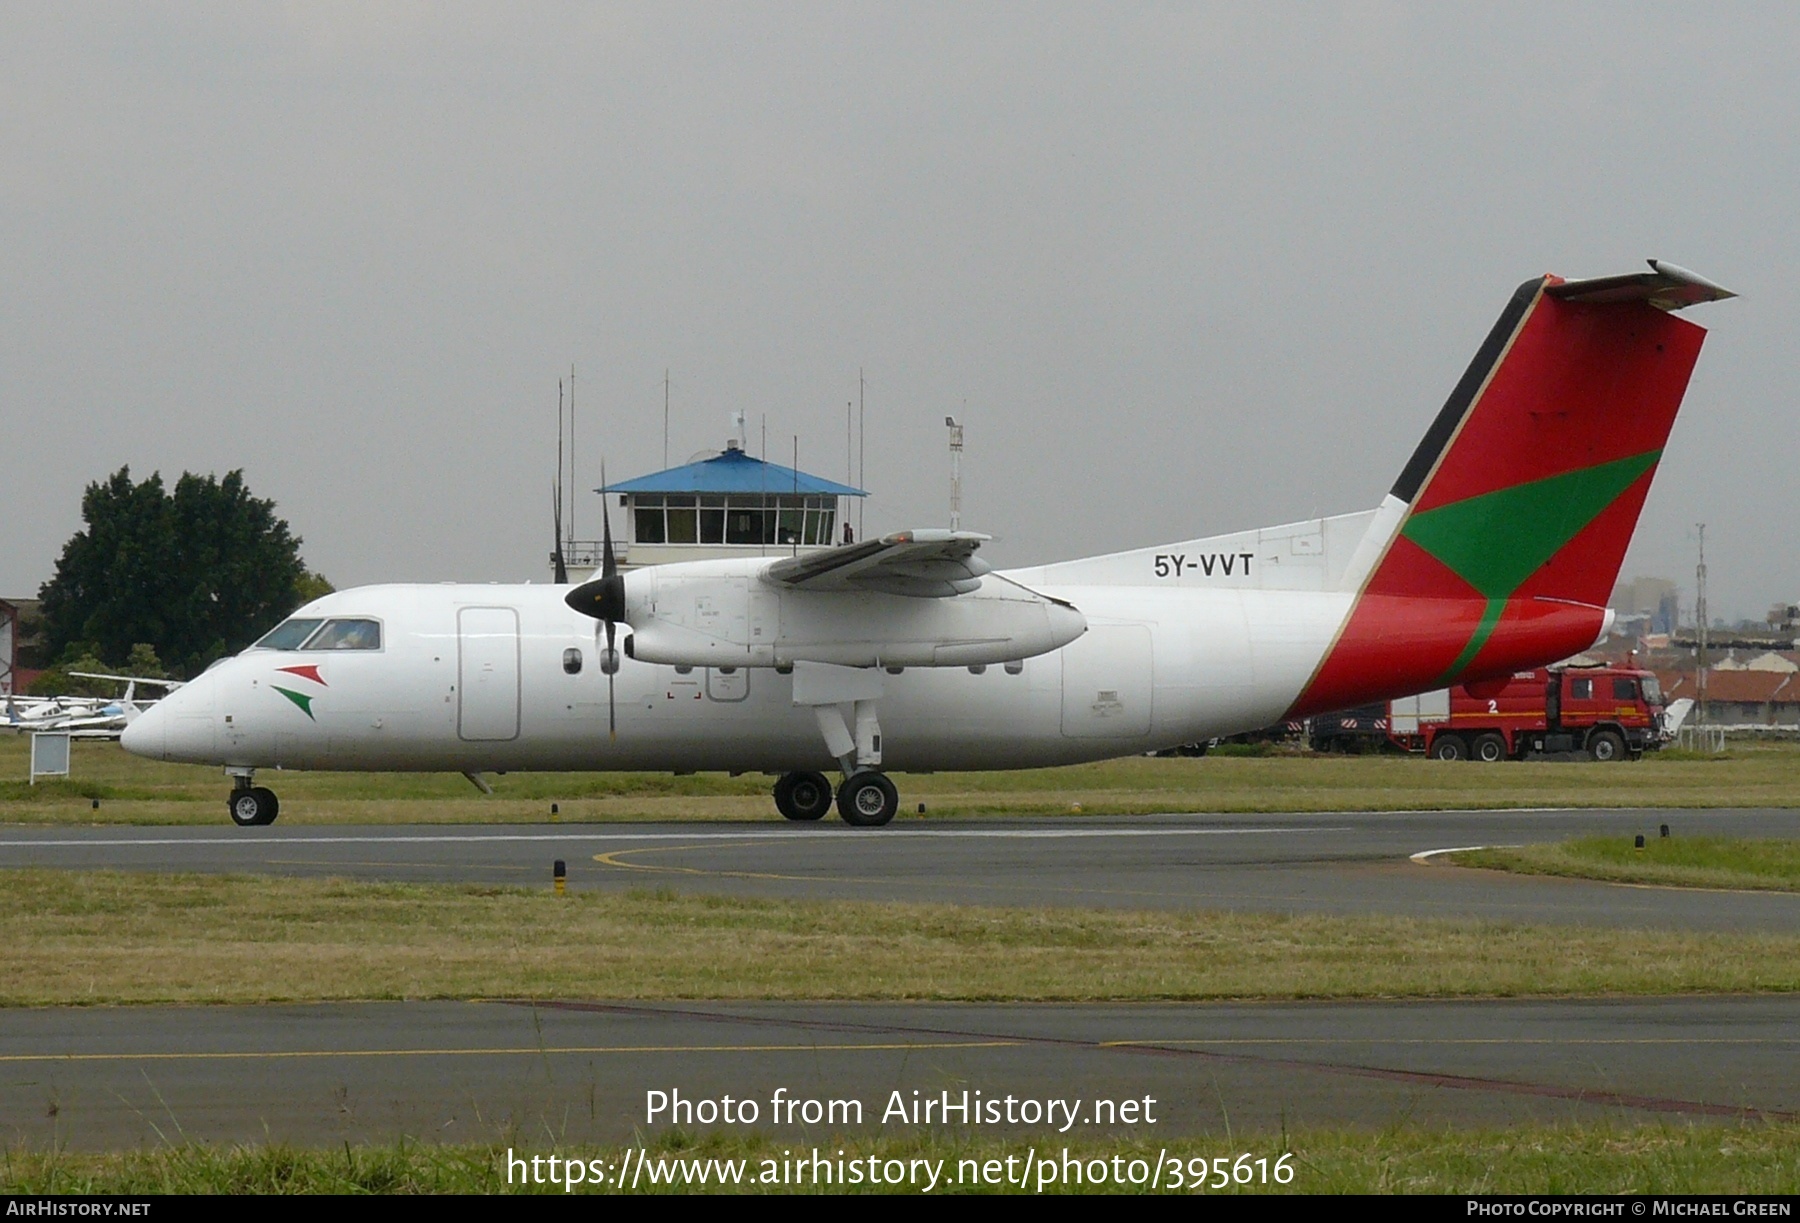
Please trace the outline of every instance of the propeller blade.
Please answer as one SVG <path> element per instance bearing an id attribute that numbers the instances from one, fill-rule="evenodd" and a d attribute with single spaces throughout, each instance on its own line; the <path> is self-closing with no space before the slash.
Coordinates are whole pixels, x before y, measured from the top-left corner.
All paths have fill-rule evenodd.
<path id="1" fill-rule="evenodd" d="M 608 693 L 609 738 L 617 740 L 615 690 L 615 678 L 618 667 L 615 645 L 615 636 L 616 626 L 614 621 L 608 619 L 605 623 L 605 634 L 607 643 L 606 652 L 603 658 L 603 669 L 607 673 Z"/>
<path id="2" fill-rule="evenodd" d="M 605 494 L 602 494 L 603 526 L 603 543 L 602 574 L 603 578 L 610 578 L 616 574 L 617 566 L 613 551 L 612 537 L 610 530 L 610 510 L 606 502 Z M 605 464 L 602 459 L 601 469 L 602 487 L 606 487 Z"/>
<path id="3" fill-rule="evenodd" d="M 601 575 L 574 588 L 565 595 L 565 602 L 570 608 L 599 622 L 596 628 L 596 647 L 599 651 L 602 670 L 607 675 L 609 736 L 616 739 L 616 676 L 620 664 L 616 641 L 617 624 L 626 619 L 625 582 L 614 557 L 609 514 L 603 496 L 603 529 Z M 604 629 L 604 649 L 599 646 L 602 625 Z M 602 488 L 606 482 L 602 463 Z"/>

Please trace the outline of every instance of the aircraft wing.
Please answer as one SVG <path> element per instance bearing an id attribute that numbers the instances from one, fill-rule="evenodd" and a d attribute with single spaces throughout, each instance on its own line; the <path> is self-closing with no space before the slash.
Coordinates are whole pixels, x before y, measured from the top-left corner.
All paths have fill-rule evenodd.
<path id="1" fill-rule="evenodd" d="M 975 591 L 992 568 L 974 554 L 990 536 L 973 532 L 919 528 L 778 561 L 763 572 L 765 582 L 809 591 L 878 592 L 921 598 L 944 598 Z"/>

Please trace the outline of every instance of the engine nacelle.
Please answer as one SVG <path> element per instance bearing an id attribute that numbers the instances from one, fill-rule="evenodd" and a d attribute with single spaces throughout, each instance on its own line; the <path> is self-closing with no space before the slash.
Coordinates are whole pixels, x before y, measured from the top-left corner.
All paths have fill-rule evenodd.
<path id="1" fill-rule="evenodd" d="M 757 574 L 768 562 L 731 560 L 652 567 L 627 574 L 626 621 L 633 630 L 626 648 L 633 658 L 658 665 L 784 667 L 802 660 L 848 666 L 956 666 L 1001 663 L 1046 653 L 1072 642 L 1086 631 L 1086 620 L 1077 609 L 1000 578 L 990 577 L 979 588 L 948 598 L 920 598 L 874 591 L 816 591 L 787 588 L 763 582 Z"/>

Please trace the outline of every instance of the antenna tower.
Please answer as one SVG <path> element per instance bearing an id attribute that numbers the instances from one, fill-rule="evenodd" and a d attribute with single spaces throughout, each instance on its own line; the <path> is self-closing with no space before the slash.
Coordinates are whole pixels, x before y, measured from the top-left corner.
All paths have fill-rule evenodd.
<path id="1" fill-rule="evenodd" d="M 953 532 L 961 529 L 961 495 L 962 491 L 961 462 L 964 445 L 964 428 L 953 416 L 946 416 L 945 423 L 949 430 L 949 447 L 951 459 L 950 527 Z"/>
<path id="2" fill-rule="evenodd" d="M 1699 540 L 1699 557 L 1696 572 L 1697 585 L 1696 608 L 1698 651 L 1696 670 L 1698 724 L 1706 726 L 1708 711 L 1707 693 L 1708 687 L 1708 619 L 1706 589 L 1707 569 L 1704 553 L 1704 537 L 1706 523 L 1697 524 Z"/>
<path id="3" fill-rule="evenodd" d="M 856 487 L 866 489 L 866 432 L 864 426 L 865 418 L 864 411 L 866 388 L 866 382 L 863 369 L 859 366 L 858 425 L 858 476 Z M 868 498 L 857 498 L 857 536 L 859 540 L 866 538 L 864 519 L 864 504 Z"/>
<path id="4" fill-rule="evenodd" d="M 576 468 L 575 366 L 572 362 L 569 383 L 569 469 L 570 481 L 568 515 L 568 531 L 571 539 L 575 537 Z"/>

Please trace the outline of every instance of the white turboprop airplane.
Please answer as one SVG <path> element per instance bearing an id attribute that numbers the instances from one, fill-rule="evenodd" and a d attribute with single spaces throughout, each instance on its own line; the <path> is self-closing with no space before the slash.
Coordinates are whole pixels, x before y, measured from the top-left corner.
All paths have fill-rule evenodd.
<path id="1" fill-rule="evenodd" d="M 899 796 L 883 770 L 983 770 L 1058 765 L 1137 753 L 1462 682 L 1473 691 L 1591 646 L 1611 622 L 1606 601 L 1705 334 L 1671 312 L 1733 294 L 1685 270 L 1652 260 L 1651 271 L 1591 280 L 1534 279 L 1519 287 L 1386 498 L 1373 510 L 997 574 L 975 556 L 984 535 L 923 529 L 793 557 L 695 561 L 616 572 L 608 536 L 603 575 L 582 585 L 384 585 L 337 592 L 309 603 L 248 650 L 216 665 L 136 718 L 122 736 L 126 749 L 158 759 L 221 764 L 234 781 L 228 811 L 241 826 L 273 821 L 277 796 L 252 782 L 255 769 L 460 771 L 485 788 L 481 773 L 514 770 L 717 770 L 778 772 L 774 802 L 788 819 L 819 820 L 834 802 L 826 768 L 842 772 L 835 805 L 850 825 L 882 825 L 895 816 Z"/>

